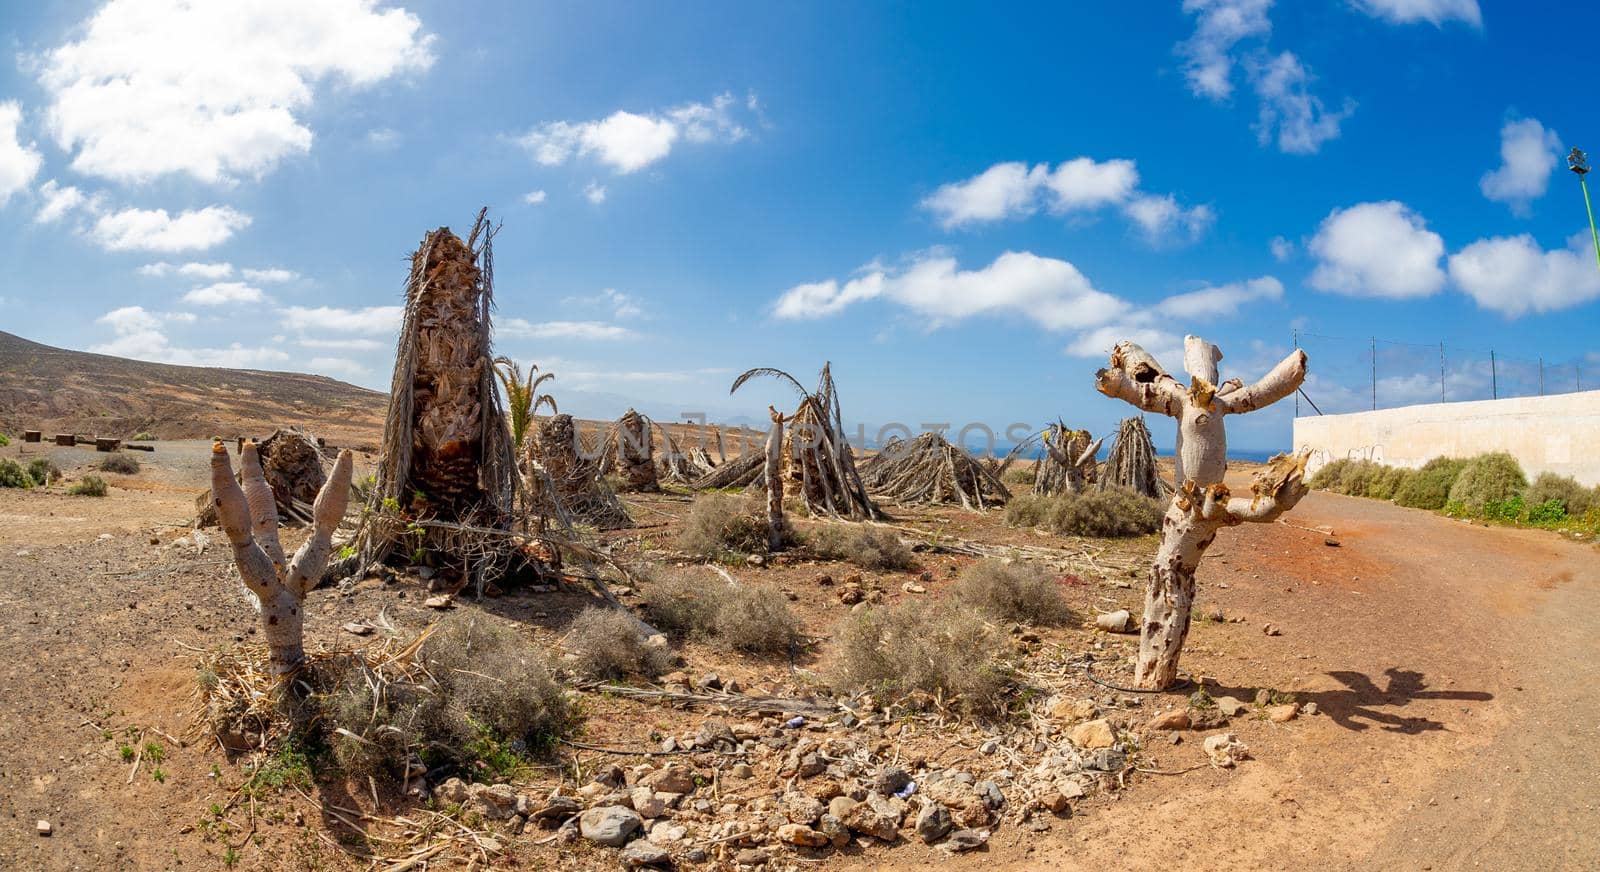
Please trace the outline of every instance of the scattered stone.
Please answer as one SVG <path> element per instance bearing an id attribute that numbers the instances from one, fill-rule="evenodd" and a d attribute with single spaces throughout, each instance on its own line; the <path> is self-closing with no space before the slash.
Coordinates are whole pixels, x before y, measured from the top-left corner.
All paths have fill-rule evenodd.
<path id="1" fill-rule="evenodd" d="M 994 781 L 983 781 L 974 786 L 975 791 L 986 807 L 992 811 L 997 810 L 1003 806 L 1005 801 L 1004 796 Z"/>
<path id="2" fill-rule="evenodd" d="M 53 831 L 53 827 L 49 821 L 41 819 L 36 822 L 36 831 L 39 836 L 44 837 L 48 837 L 52 835 Z"/>
<path id="3" fill-rule="evenodd" d="M 630 795 L 633 808 L 643 819 L 652 819 L 660 817 L 665 813 L 667 804 L 662 795 L 656 793 L 651 787 L 638 787 L 633 790 Z"/>
<path id="4" fill-rule="evenodd" d="M 369 635 L 373 632 L 373 628 L 368 624 L 361 622 L 348 622 L 343 625 L 342 629 L 347 632 L 357 636 L 365 636 Z"/>
<path id="5" fill-rule="evenodd" d="M 758 848 L 745 848 L 736 853 L 734 859 L 735 863 L 741 866 L 757 866 L 765 864 L 767 860 L 767 856 L 766 852 Z"/>
<path id="6" fill-rule="evenodd" d="M 815 584 L 819 586 L 831 586 L 834 584 L 834 580 L 829 574 L 819 574 L 815 580 Z"/>
<path id="7" fill-rule="evenodd" d="M 619 806 L 601 806 L 584 811 L 579 818 L 579 831 L 583 837 L 593 842 L 610 847 L 619 847 L 626 843 L 631 836 L 642 827 L 642 819 L 635 811 Z"/>
<path id="8" fill-rule="evenodd" d="M 837 817 L 831 814 L 824 814 L 820 820 L 817 829 L 824 834 L 828 836 L 833 847 L 842 848 L 850 842 L 852 837 L 848 827 Z"/>
<path id="9" fill-rule="evenodd" d="M 862 593 L 859 589 L 851 588 L 840 591 L 839 600 L 843 605 L 852 606 L 861 603 L 864 597 Z"/>
<path id="10" fill-rule="evenodd" d="M 703 722 L 696 734 L 694 741 L 694 747 L 702 749 L 731 749 L 739 744 L 738 740 L 725 722 L 714 720 L 708 720 Z M 717 683 L 718 688 L 723 687 L 720 679 Z M 672 792 L 688 792 L 674 790 Z"/>
<path id="11" fill-rule="evenodd" d="M 622 852 L 621 859 L 628 868 L 654 867 L 670 865 L 670 856 L 664 849 L 646 839 L 638 839 L 629 844 Z"/>
<path id="12" fill-rule="evenodd" d="M 641 780 L 642 784 L 662 793 L 688 794 L 694 791 L 696 785 L 693 771 L 673 764 L 654 771 Z"/>
<path id="13" fill-rule="evenodd" d="M 1215 707 L 1200 709 L 1191 708 L 1187 712 L 1189 719 L 1189 729 L 1198 730 L 1206 730 L 1218 728 L 1226 724 L 1229 717 L 1222 709 Z"/>
<path id="14" fill-rule="evenodd" d="M 732 767 L 730 773 L 733 777 L 741 779 L 750 779 L 753 775 L 753 770 L 750 765 L 743 763 L 739 763 Z"/>
<path id="15" fill-rule="evenodd" d="M 1068 736 L 1075 746 L 1087 749 L 1108 748 L 1115 744 L 1115 732 L 1105 719 L 1098 719 L 1080 724 L 1074 727 Z"/>
<path id="16" fill-rule="evenodd" d="M 1225 622 L 1227 618 L 1225 612 L 1219 607 L 1213 607 L 1208 611 L 1207 616 L 1209 620 L 1219 623 Z"/>
<path id="17" fill-rule="evenodd" d="M 1096 617 L 1096 626 L 1105 631 L 1115 633 L 1123 633 L 1128 632 L 1132 621 L 1132 617 L 1129 611 L 1124 609 L 1102 614 Z"/>
<path id="18" fill-rule="evenodd" d="M 855 804 L 840 820 L 852 831 L 872 836 L 885 842 L 894 842 L 898 837 L 900 818 L 886 803 L 872 801 L 874 797 L 869 796 L 869 801 Z"/>
<path id="19" fill-rule="evenodd" d="M 446 594 L 433 596 L 424 600 L 423 605 L 428 608 L 443 610 L 453 608 L 454 602 L 454 596 Z"/>
<path id="20" fill-rule="evenodd" d="M 925 844 L 931 844 L 941 839 L 951 830 L 953 823 L 948 809 L 940 803 L 929 800 L 924 802 L 915 822 L 915 831 Z"/>
<path id="21" fill-rule="evenodd" d="M 1264 707 L 1271 704 L 1272 696 L 1272 690 L 1265 688 L 1259 688 L 1256 694 L 1254 701 L 1256 706 Z"/>
<path id="22" fill-rule="evenodd" d="M 831 841 L 829 836 L 804 824 L 796 823 L 789 823 L 778 827 L 776 834 L 778 840 L 786 844 L 804 847 L 819 848 L 829 845 Z"/>
<path id="23" fill-rule="evenodd" d="M 827 814 L 832 816 L 842 821 L 846 819 L 857 804 L 857 801 L 847 796 L 840 795 L 832 798 L 828 801 Z"/>
<path id="24" fill-rule="evenodd" d="M 1276 723 L 1286 723 L 1293 720 L 1297 717 L 1300 707 L 1296 702 L 1278 705 L 1268 706 L 1266 710 L 1269 719 Z"/>
<path id="25" fill-rule="evenodd" d="M 1301 709 L 1301 713 L 1307 716 L 1315 716 L 1318 712 L 1318 705 L 1314 702 L 1306 702 Z"/>
<path id="26" fill-rule="evenodd" d="M 1232 696 L 1217 697 L 1214 701 L 1216 709 L 1226 716 L 1231 717 L 1237 716 L 1246 710 L 1247 706 L 1244 702 Z"/>
<path id="27" fill-rule="evenodd" d="M 1127 764 L 1126 754 L 1121 748 L 1099 748 L 1090 754 L 1083 764 L 1086 769 L 1107 772 L 1120 772 Z"/>
<path id="28" fill-rule="evenodd" d="M 661 844 L 670 844 L 680 842 L 687 836 L 687 829 L 683 826 L 673 824 L 667 821 L 657 821 L 650 829 L 647 837 L 652 843 Z"/>
<path id="29" fill-rule="evenodd" d="M 1281 636 L 1282 634 L 1281 629 L 1275 625 L 1269 623 L 1264 625 L 1263 630 L 1266 636 Z"/>
<path id="30" fill-rule="evenodd" d="M 1331 537 L 1325 538 L 1324 542 L 1325 546 L 1332 547 L 1340 547 L 1340 542 L 1334 538 Z"/>
<path id="31" fill-rule="evenodd" d="M 790 822 L 809 826 L 815 824 L 828 809 L 821 801 L 807 794 L 795 791 L 785 794 L 782 800 L 782 809 L 786 819 Z"/>
<path id="32" fill-rule="evenodd" d="M 869 783 L 869 788 L 883 795 L 892 795 L 897 794 L 911 782 L 911 777 L 904 769 L 898 766 L 888 766 L 878 772 Z"/>
<path id="33" fill-rule="evenodd" d="M 1086 699 L 1072 700 L 1062 699 L 1052 704 L 1047 711 L 1047 715 L 1052 719 L 1071 723 L 1095 718 L 1098 714 L 1098 708 L 1093 700 Z"/>
<path id="34" fill-rule="evenodd" d="M 920 584 L 908 581 L 902 584 L 901 589 L 905 592 L 915 594 L 922 594 L 927 592 L 927 588 Z"/>
<path id="35" fill-rule="evenodd" d="M 1147 729 L 1168 731 L 1189 729 L 1191 722 L 1189 713 L 1183 710 L 1176 710 L 1159 714 L 1150 720 Z"/>
<path id="36" fill-rule="evenodd" d="M 970 829 L 960 829 L 950 833 L 948 839 L 939 846 L 946 851 L 953 853 L 965 852 L 983 846 L 990 835 L 985 831 Z"/>
<path id="37" fill-rule="evenodd" d="M 1231 768 L 1239 761 L 1249 758 L 1248 747 L 1231 732 L 1209 736 L 1204 743 L 1204 749 L 1212 765 L 1219 768 Z"/>

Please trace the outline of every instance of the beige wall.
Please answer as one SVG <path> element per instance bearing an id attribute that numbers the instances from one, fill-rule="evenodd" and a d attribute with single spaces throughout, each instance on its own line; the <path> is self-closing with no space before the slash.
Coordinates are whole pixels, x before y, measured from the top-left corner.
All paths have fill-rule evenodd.
<path id="1" fill-rule="evenodd" d="M 1337 458 L 1369 459 L 1391 465 L 1414 468 L 1437 456 L 1464 457 L 1499 449 L 1514 455 L 1530 478 L 1547 471 L 1570 476 L 1587 485 L 1600 484 L 1600 390 L 1551 396 L 1421 405 L 1357 413 L 1297 418 L 1294 423 L 1294 447 L 1314 451 L 1308 469 L 1314 472 L 1320 465 Z"/>

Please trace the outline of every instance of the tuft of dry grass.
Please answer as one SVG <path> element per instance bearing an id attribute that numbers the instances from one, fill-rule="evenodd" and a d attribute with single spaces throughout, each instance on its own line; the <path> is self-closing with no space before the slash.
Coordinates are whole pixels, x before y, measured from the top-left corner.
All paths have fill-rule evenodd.
<path id="1" fill-rule="evenodd" d="M 877 570 L 910 570 L 916 565 L 913 553 L 893 530 L 868 525 L 852 524 L 829 524 L 808 530 L 805 540 L 806 548 L 817 558 L 847 562 L 863 568 Z"/>
<path id="2" fill-rule="evenodd" d="M 652 678 L 668 670 L 671 665 L 671 653 L 669 649 L 650 644 L 641 625 L 631 614 L 617 609 L 595 607 L 584 610 L 570 624 L 562 645 L 571 656 L 574 669 L 588 678 L 610 680 L 637 675 Z"/>
<path id="3" fill-rule="evenodd" d="M 125 454 L 117 453 L 108 456 L 97 465 L 101 471 L 127 475 L 137 474 L 141 469 L 141 464 L 137 459 Z"/>
<path id="4" fill-rule="evenodd" d="M 754 500 L 747 497 L 720 493 L 706 493 L 696 499 L 678 537 L 679 548 L 697 557 L 714 560 L 733 555 L 764 553 L 767 549 L 767 525 Z"/>
<path id="5" fill-rule="evenodd" d="M 1057 584 L 1049 573 L 1038 567 L 1024 563 L 1008 563 L 998 560 L 984 560 L 966 569 L 951 590 L 955 600 L 964 607 L 975 609 L 1001 621 L 1053 625 L 1068 623 L 1072 618 L 1072 614 Z"/>
<path id="6" fill-rule="evenodd" d="M 652 624 L 677 636 L 697 638 L 732 649 L 752 653 L 791 653 L 803 644 L 801 626 L 782 594 L 772 589 L 727 584 L 724 580 L 707 578 L 687 571 L 673 571 L 647 583 L 645 613 Z"/>
<path id="7" fill-rule="evenodd" d="M 108 487 L 104 479 L 91 475 L 86 477 L 68 487 L 67 493 L 71 495 L 105 497 L 108 492 Z"/>
<path id="8" fill-rule="evenodd" d="M 1012 671 L 1000 655 L 1008 646 L 1000 633 L 974 613 L 943 603 L 906 602 L 892 607 L 870 607 L 850 615 L 836 631 L 838 655 L 831 675 L 836 688 L 848 692 L 868 691 L 896 701 L 914 705 L 940 704 L 978 715 L 993 716 L 1005 712 L 1007 692 L 1015 683 Z"/>
<path id="9" fill-rule="evenodd" d="M 1007 525 L 1043 527 L 1059 534 L 1109 538 L 1144 535 L 1159 530 L 1164 507 L 1161 502 L 1122 488 L 1114 487 L 1101 490 L 1091 490 L 1076 494 L 1065 493 L 1052 496 L 1017 495 L 1006 505 L 1006 518 Z"/>

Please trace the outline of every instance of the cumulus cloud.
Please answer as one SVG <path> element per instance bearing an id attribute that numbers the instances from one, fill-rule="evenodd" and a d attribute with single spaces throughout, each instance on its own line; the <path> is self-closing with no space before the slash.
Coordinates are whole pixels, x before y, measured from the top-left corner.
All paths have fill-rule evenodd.
<path id="1" fill-rule="evenodd" d="M 1265 38 L 1271 33 L 1271 22 L 1267 15 L 1273 0 L 1184 0 L 1183 11 L 1196 16 L 1196 29 L 1191 37 L 1178 45 L 1176 51 L 1184 60 L 1184 73 L 1194 95 L 1217 101 L 1227 100 L 1233 93 L 1232 73 L 1235 63 L 1234 48 L 1240 41 L 1250 38 Z"/>
<path id="2" fill-rule="evenodd" d="M 641 114 L 620 110 L 603 119 L 576 122 L 558 121 L 540 124 L 515 140 L 539 163 L 546 166 L 558 166 L 576 158 L 590 158 L 621 174 L 636 172 L 666 158 L 679 143 L 735 142 L 748 137 L 748 129 L 738 117 L 741 103 L 727 92 L 706 103 L 693 102 L 662 111 Z M 747 101 L 742 105 L 753 111 L 753 102 Z"/>
<path id="3" fill-rule="evenodd" d="M 594 321 L 561 321 L 533 322 L 520 318 L 504 318 L 495 324 L 496 335 L 507 338 L 565 338 L 595 340 L 615 340 L 629 338 L 635 335 L 632 331 L 622 326 Z"/>
<path id="4" fill-rule="evenodd" d="M 1308 89 L 1314 77 L 1308 67 L 1293 53 L 1285 51 L 1265 63 L 1250 63 L 1252 83 L 1260 102 L 1256 127 L 1259 144 L 1268 145 L 1275 140 L 1281 152 L 1296 154 L 1315 154 L 1323 143 L 1339 136 L 1341 123 L 1352 115 L 1357 104 L 1347 97 L 1340 109 L 1331 111 Z"/>
<path id="5" fill-rule="evenodd" d="M 173 345 L 163 329 L 166 321 L 193 322 L 195 316 L 185 313 L 155 314 L 139 306 L 128 306 L 113 310 L 100 317 L 96 322 L 110 326 L 116 337 L 109 342 L 90 346 L 91 352 L 157 362 L 203 366 L 250 367 L 287 361 L 290 357 L 282 350 L 266 347 L 247 347 L 235 342 L 224 348 L 186 348 Z"/>
<path id="6" fill-rule="evenodd" d="M 1444 285 L 1446 276 L 1439 262 L 1445 251 L 1442 237 L 1426 228 L 1422 217 L 1397 201 L 1366 202 L 1341 210 L 1336 208 L 1323 222 L 1307 248 L 1319 261 L 1309 280 L 1311 285 L 1321 290 L 1350 295 L 1402 299 L 1432 295 Z"/>
<path id="7" fill-rule="evenodd" d="M 637 318 L 643 316 L 644 310 L 639 299 L 632 295 L 620 292 L 613 288 L 606 288 L 593 295 L 580 295 L 567 297 L 562 300 L 564 304 L 582 307 L 600 307 L 610 309 L 615 317 L 619 319 Z"/>
<path id="8" fill-rule="evenodd" d="M 584 188 L 584 196 L 591 204 L 598 205 L 605 201 L 607 194 L 606 187 L 593 180 Z"/>
<path id="9" fill-rule="evenodd" d="M 297 344 L 306 348 L 321 350 L 335 350 L 369 352 L 381 350 L 391 346 L 390 344 L 375 339 L 353 338 L 342 338 L 332 339 L 322 338 L 302 337 L 297 340 Z"/>
<path id="10" fill-rule="evenodd" d="M 1183 360 L 1183 338 L 1172 332 L 1150 324 L 1146 318 L 1136 318 L 1131 320 L 1105 325 L 1083 333 L 1066 346 L 1065 353 L 1072 356 L 1087 358 L 1107 358 L 1114 347 L 1122 341 L 1131 341 L 1141 346 L 1166 366 L 1177 366 Z"/>
<path id="11" fill-rule="evenodd" d="M 21 106 L 16 100 L 0 102 L 0 205 L 4 204 L 12 195 L 26 188 L 37 173 L 42 163 L 42 157 L 37 150 L 21 142 L 18 132 L 21 120 Z"/>
<path id="12" fill-rule="evenodd" d="M 251 217 L 226 206 L 210 206 L 197 210 L 186 210 L 173 217 L 164 209 L 151 210 L 131 208 L 100 215 L 91 232 L 92 238 L 109 251 L 138 250 L 172 252 L 206 249 L 227 241 L 235 232 L 251 224 Z"/>
<path id="13" fill-rule="evenodd" d="M 43 183 L 38 190 L 39 197 L 42 202 L 34 218 L 35 222 L 41 224 L 49 224 L 57 222 L 70 212 L 85 205 L 88 198 L 75 186 L 62 186 L 52 179 Z"/>
<path id="14" fill-rule="evenodd" d="M 279 312 L 284 327 L 305 332 L 316 331 L 367 334 L 392 334 L 398 331 L 403 313 L 403 306 L 379 306 L 354 309 L 324 306 L 316 307 L 290 306 Z"/>
<path id="15" fill-rule="evenodd" d="M 231 281 L 216 283 L 191 290 L 183 296 L 182 301 L 192 305 L 216 306 L 240 303 L 260 303 L 266 298 L 260 289 L 241 282 Z"/>
<path id="16" fill-rule="evenodd" d="M 343 375 L 347 377 L 358 377 L 366 374 L 370 371 L 366 366 L 354 360 L 346 358 L 326 356 L 318 356 L 310 359 L 306 365 L 308 369 L 314 372 L 323 374 L 334 373 Z"/>
<path id="17" fill-rule="evenodd" d="M 540 189 L 529 192 L 522 197 L 524 204 L 532 205 L 536 205 L 544 203 L 547 196 L 544 190 Z"/>
<path id="18" fill-rule="evenodd" d="M 282 268 L 270 267 L 268 268 L 246 268 L 241 271 L 242 276 L 247 280 L 262 283 L 282 283 L 292 281 L 298 278 L 298 273 Z"/>
<path id="19" fill-rule="evenodd" d="M 1256 301 L 1282 299 L 1283 285 L 1276 277 L 1264 276 L 1255 279 L 1215 286 L 1204 287 L 1198 290 L 1168 297 L 1157 304 L 1158 313 L 1174 317 L 1194 319 L 1200 318 L 1230 316 L 1236 314 L 1243 305 Z"/>
<path id="20" fill-rule="evenodd" d="M 189 262 L 177 265 L 163 261 L 143 265 L 136 270 L 141 275 L 151 277 L 165 277 L 173 274 L 187 278 L 196 278 L 216 280 L 231 276 L 234 269 L 232 263 L 222 262 L 209 263 L 199 262 Z"/>
<path id="21" fill-rule="evenodd" d="M 920 314 L 935 326 L 979 315 L 1013 315 L 1029 318 L 1049 330 L 1080 330 L 1106 323 L 1125 312 L 1126 303 L 1093 287 L 1089 280 L 1071 263 L 1026 252 L 1007 251 L 983 268 L 962 270 L 954 258 L 939 252 L 924 253 L 902 269 L 892 270 L 874 263 L 844 283 L 833 280 L 795 286 L 782 294 L 774 304 L 773 314 L 780 319 L 812 319 L 834 314 L 860 301 L 887 298 Z"/>
<path id="22" fill-rule="evenodd" d="M 1501 129 L 1501 166 L 1485 174 L 1480 180 L 1480 189 L 1487 199 L 1508 204 L 1516 215 L 1527 215 L 1531 202 L 1545 195 L 1552 172 L 1558 165 L 1562 143 L 1555 132 L 1546 128 L 1536 119 L 1508 120 Z"/>
<path id="23" fill-rule="evenodd" d="M 1481 11 L 1476 0 L 1352 0 L 1354 7 L 1371 16 L 1393 24 L 1403 24 L 1424 21 L 1439 26 L 1451 20 L 1457 20 L 1475 27 L 1482 27 Z"/>
<path id="24" fill-rule="evenodd" d="M 1118 207 L 1149 239 L 1196 238 L 1214 221 L 1213 209 L 1205 205 L 1184 208 L 1173 195 L 1157 196 L 1139 192 L 1139 175 L 1133 160 L 1113 159 L 1102 162 L 1080 156 L 1052 167 L 1043 163 L 1031 166 L 1021 162 L 1007 162 L 993 165 L 977 175 L 961 181 L 944 184 L 922 200 L 921 207 L 933 213 L 946 231 L 982 223 L 1030 216 L 1042 210 L 1057 216 L 1089 212 L 1106 207 Z"/>
<path id="25" fill-rule="evenodd" d="M 329 80 L 353 88 L 367 87 L 404 72 L 425 70 L 432 64 L 431 42 L 417 17 L 401 8 L 379 9 L 376 0 L 240 0 L 223 4 L 165 0 L 109 0 L 79 30 L 82 36 L 36 58 L 39 82 L 51 98 L 45 119 L 59 147 L 74 154 L 72 166 L 77 172 L 123 182 L 141 182 L 171 174 L 185 174 L 209 184 L 260 176 L 272 170 L 285 156 L 309 152 L 314 134 L 297 116 L 312 105 L 318 86 Z"/>
<path id="26" fill-rule="evenodd" d="M 1269 248 L 1274 259 L 1280 262 L 1286 262 L 1293 257 L 1295 250 L 1295 245 L 1283 236 L 1276 236 L 1269 242 Z"/>
<path id="27" fill-rule="evenodd" d="M 1482 307 L 1513 318 L 1532 312 L 1549 312 L 1578 306 L 1600 297 L 1600 271 L 1596 267 L 1590 233 L 1581 232 L 1571 237 L 1566 248 L 1546 251 L 1529 235 L 1483 239 L 1470 244 L 1449 258 L 1448 267 L 1451 280 Z"/>

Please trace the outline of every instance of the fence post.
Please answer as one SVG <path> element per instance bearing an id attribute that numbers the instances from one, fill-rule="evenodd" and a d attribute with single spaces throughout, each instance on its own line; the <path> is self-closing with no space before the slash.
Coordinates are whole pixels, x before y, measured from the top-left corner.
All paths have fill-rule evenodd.
<path id="1" fill-rule="evenodd" d="M 1371 377 L 1372 409 L 1376 411 L 1376 389 L 1377 385 L 1376 370 L 1376 342 L 1375 337 L 1371 337 Z"/>
<path id="2" fill-rule="evenodd" d="M 1299 392 L 1297 391 L 1294 397 L 1294 417 L 1298 418 L 1300 409 Z M 1292 331 L 1293 343 L 1295 349 L 1299 349 L 1298 340 L 1298 329 L 1293 327 Z"/>
<path id="3" fill-rule="evenodd" d="M 1439 347 L 1440 351 L 1441 392 L 1441 403 L 1447 402 L 1446 391 L 1446 373 L 1445 350 L 1444 343 L 1441 342 Z"/>
<path id="4" fill-rule="evenodd" d="M 1491 367 L 1492 389 L 1492 399 L 1498 399 L 1497 388 L 1497 373 L 1495 353 L 1491 348 Z"/>
<path id="5" fill-rule="evenodd" d="M 1539 390 L 1540 396 L 1544 396 L 1544 370 L 1542 356 L 1538 358 L 1539 376 Z"/>

